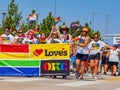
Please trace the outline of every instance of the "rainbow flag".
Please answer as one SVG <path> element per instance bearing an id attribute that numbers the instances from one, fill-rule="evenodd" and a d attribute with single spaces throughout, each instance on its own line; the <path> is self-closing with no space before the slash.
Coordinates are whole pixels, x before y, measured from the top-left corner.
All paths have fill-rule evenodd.
<path id="1" fill-rule="evenodd" d="M 4 45 L 0 45 L 0 76 L 40 76 L 39 70 L 40 68 L 39 69 L 40 65 L 40 61 L 38 60 L 30 60 L 29 57 L 29 45 L 8 45 L 2 44 Z"/>
<path id="2" fill-rule="evenodd" d="M 54 20 L 56 24 L 61 21 L 61 18 L 60 17 L 56 17 L 55 19 L 54 17 Z"/>

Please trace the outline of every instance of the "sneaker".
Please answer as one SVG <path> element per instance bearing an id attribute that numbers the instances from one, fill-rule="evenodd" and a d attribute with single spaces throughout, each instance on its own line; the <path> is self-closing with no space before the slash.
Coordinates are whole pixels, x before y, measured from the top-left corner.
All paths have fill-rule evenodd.
<path id="1" fill-rule="evenodd" d="M 98 79 L 96 76 L 93 78 L 97 80 Z"/>
<path id="2" fill-rule="evenodd" d="M 107 73 L 105 72 L 102 74 L 107 75 Z"/>
<path id="3" fill-rule="evenodd" d="M 89 74 L 89 77 L 94 78 L 93 74 Z"/>
<path id="4" fill-rule="evenodd" d="M 76 79 L 78 79 L 80 75 L 81 74 L 75 73 Z"/>
<path id="5" fill-rule="evenodd" d="M 112 74 L 115 76 L 116 76 L 116 74 Z"/>
<path id="6" fill-rule="evenodd" d="M 84 80 L 84 78 L 82 77 L 78 78 L 81 80 Z"/>

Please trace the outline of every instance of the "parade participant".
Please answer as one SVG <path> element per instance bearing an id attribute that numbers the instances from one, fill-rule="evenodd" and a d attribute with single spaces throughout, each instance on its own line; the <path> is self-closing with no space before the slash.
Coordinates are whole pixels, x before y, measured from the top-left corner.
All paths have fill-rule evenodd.
<path id="1" fill-rule="evenodd" d="M 74 40 L 70 42 L 70 52 L 71 50 L 70 55 L 70 68 L 73 74 L 74 73 L 76 72 L 76 55 L 77 47 L 74 41 Z"/>
<path id="2" fill-rule="evenodd" d="M 109 58 L 109 62 L 111 67 L 111 74 L 115 76 L 116 76 L 117 69 L 120 55 L 120 52 L 117 48 L 119 47 L 117 45 L 113 45 L 112 47 L 107 54 L 106 57 Z"/>
<path id="3" fill-rule="evenodd" d="M 25 44 L 37 44 L 36 40 L 34 36 L 34 32 L 33 31 L 29 31 L 26 35 L 26 36 L 23 41 L 22 43 Z"/>
<path id="4" fill-rule="evenodd" d="M 82 34 L 77 37 L 78 43 L 76 43 L 77 45 L 77 53 L 76 58 L 77 56 L 76 63 L 76 70 L 77 74 L 76 72 L 76 78 L 78 78 L 83 79 L 85 70 L 85 65 L 88 58 L 88 45 L 90 41 L 90 37 L 88 35 L 89 29 L 87 28 L 83 28 L 81 33 Z"/>
<path id="5" fill-rule="evenodd" d="M 45 33 L 42 33 L 40 37 L 40 44 L 45 44 L 46 42 L 46 37 Z"/>
<path id="6" fill-rule="evenodd" d="M 63 41 L 62 37 L 61 37 L 59 32 L 56 30 L 51 30 L 50 34 L 46 40 L 47 43 L 62 43 Z"/>
<path id="7" fill-rule="evenodd" d="M 104 73 L 102 74 L 107 74 L 107 71 L 109 63 L 109 59 L 107 58 L 106 57 L 107 54 L 110 48 L 109 49 L 106 45 L 103 49 L 102 54 L 102 66 L 104 69 Z M 102 68 L 101 69 L 102 71 Z"/>
<path id="8" fill-rule="evenodd" d="M 69 28 L 65 25 L 63 25 L 60 29 L 61 36 L 64 40 L 63 43 L 67 43 L 68 41 L 68 44 L 71 40 L 72 37 L 69 33 L 68 35 Z"/>
<path id="9" fill-rule="evenodd" d="M 7 26 L 4 31 L 4 34 L 1 35 L 0 40 L 0 44 L 12 44 L 13 39 L 13 35 L 11 35 L 10 30 L 9 26 L 8 28 Z"/>
<path id="10" fill-rule="evenodd" d="M 25 36 L 23 30 L 19 29 L 17 32 L 17 36 L 14 37 L 13 44 L 22 44 L 23 39 L 24 41 Z"/>
<path id="11" fill-rule="evenodd" d="M 97 79 L 98 68 L 98 64 L 101 59 L 102 59 L 101 52 L 103 48 L 106 44 L 102 41 L 101 42 L 100 38 L 98 34 L 95 34 L 93 37 L 93 39 L 90 43 L 88 47 L 89 49 L 89 53 L 90 67 L 90 71 L 91 75 L 90 76 L 95 79 Z"/>

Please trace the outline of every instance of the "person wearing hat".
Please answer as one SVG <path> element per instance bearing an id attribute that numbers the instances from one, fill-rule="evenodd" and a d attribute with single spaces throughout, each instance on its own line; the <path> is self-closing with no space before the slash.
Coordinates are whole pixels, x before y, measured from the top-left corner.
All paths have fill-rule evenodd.
<path id="1" fill-rule="evenodd" d="M 65 25 L 64 25 L 58 30 L 60 30 L 61 36 L 64 40 L 63 43 L 69 43 L 71 41 L 71 37 L 72 37 L 69 33 L 68 35 L 69 28 Z"/>
<path id="2" fill-rule="evenodd" d="M 82 29 L 81 36 L 80 34 L 77 38 L 76 46 L 77 44 L 77 52 L 76 59 L 77 57 L 76 62 L 76 78 L 81 79 L 85 78 L 84 77 L 85 68 L 87 59 L 88 59 L 88 45 L 90 41 L 90 37 L 88 35 L 89 29 L 85 27 L 85 28 Z"/>
<path id="3" fill-rule="evenodd" d="M 113 45 L 112 47 L 107 54 L 106 57 L 109 58 L 109 62 L 111 67 L 111 74 L 114 76 L 116 76 L 117 68 L 120 56 L 120 50 L 116 49 L 119 47 L 117 45 Z"/>
<path id="4" fill-rule="evenodd" d="M 6 27 L 4 31 L 4 34 L 2 34 L 0 40 L 0 44 L 12 44 L 13 39 L 13 35 L 11 35 L 10 28 L 8 27 Z"/>

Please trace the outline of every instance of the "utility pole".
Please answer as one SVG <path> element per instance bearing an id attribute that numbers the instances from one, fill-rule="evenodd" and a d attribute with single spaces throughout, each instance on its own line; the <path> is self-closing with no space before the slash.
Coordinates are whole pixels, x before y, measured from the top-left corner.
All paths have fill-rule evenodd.
<path id="1" fill-rule="evenodd" d="M 108 29 L 108 20 L 110 16 L 111 15 L 107 15 L 106 18 L 106 24 L 105 28 L 106 26 L 105 31 L 105 43 L 107 43 L 107 39 Z"/>

